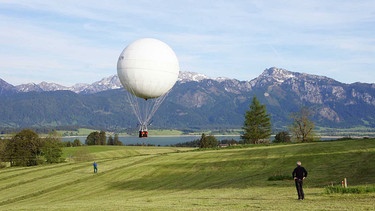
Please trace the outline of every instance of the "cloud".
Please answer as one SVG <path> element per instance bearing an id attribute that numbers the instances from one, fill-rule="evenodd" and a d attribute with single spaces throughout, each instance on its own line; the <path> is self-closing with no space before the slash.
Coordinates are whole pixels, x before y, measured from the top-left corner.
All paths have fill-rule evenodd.
<path id="1" fill-rule="evenodd" d="M 175 50 L 183 70 L 198 72 L 214 77 L 221 76 L 243 80 L 248 80 L 258 76 L 266 67 L 277 66 L 291 70 L 327 76 L 345 82 L 361 81 L 366 82 L 375 82 L 375 73 L 368 73 L 367 69 L 373 69 L 375 53 L 374 44 L 375 2 L 362 0 L 358 1 L 299 1 L 295 0 L 283 1 L 199 1 L 101 1 L 73 1 L 69 0 L 60 2 L 39 0 L 31 1 L 17 0 L 3 2 L 0 6 L 0 55 L 3 60 L 0 64 L 4 79 L 12 77 L 15 84 L 28 80 L 60 82 L 69 85 L 79 82 L 91 82 L 116 73 L 117 58 L 125 46 L 136 39 L 144 37 L 152 37 L 163 40 Z M 359 76 L 351 76 L 354 68 Z M 30 74 L 26 79 L 21 75 L 27 72 Z M 360 78 L 360 74 L 370 74 Z"/>

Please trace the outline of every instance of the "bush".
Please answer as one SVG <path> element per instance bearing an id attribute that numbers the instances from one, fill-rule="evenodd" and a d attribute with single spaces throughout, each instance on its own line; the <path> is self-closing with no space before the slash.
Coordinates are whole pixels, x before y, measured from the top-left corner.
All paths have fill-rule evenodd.
<path id="1" fill-rule="evenodd" d="M 287 131 L 283 131 L 278 133 L 277 133 L 275 137 L 275 140 L 272 142 L 277 143 L 286 143 L 291 142 L 291 138 L 288 132 Z"/>
<path id="2" fill-rule="evenodd" d="M 44 157 L 42 156 L 37 156 L 36 161 L 37 165 L 42 165 L 46 163 L 46 161 Z"/>
<path id="3" fill-rule="evenodd" d="M 7 167 L 6 163 L 2 162 L 0 162 L 0 169 L 5 168 Z"/>
<path id="4" fill-rule="evenodd" d="M 214 148 L 218 146 L 218 142 L 216 138 L 217 137 L 215 137 L 211 135 L 207 136 L 203 133 L 199 142 L 199 148 Z"/>

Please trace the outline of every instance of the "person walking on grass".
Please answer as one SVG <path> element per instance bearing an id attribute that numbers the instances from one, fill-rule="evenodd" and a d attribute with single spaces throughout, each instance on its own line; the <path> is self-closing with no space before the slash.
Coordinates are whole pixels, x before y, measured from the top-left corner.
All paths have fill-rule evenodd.
<path id="1" fill-rule="evenodd" d="M 305 168 L 301 166 L 301 162 L 299 161 L 297 161 L 297 166 L 294 170 L 292 174 L 293 179 L 294 178 L 299 200 L 304 200 L 303 184 L 303 180 L 306 178 L 308 173 Z"/>
<path id="2" fill-rule="evenodd" d="M 94 171 L 94 173 L 97 173 L 98 169 L 97 167 L 97 163 L 94 161 L 93 165 Z"/>

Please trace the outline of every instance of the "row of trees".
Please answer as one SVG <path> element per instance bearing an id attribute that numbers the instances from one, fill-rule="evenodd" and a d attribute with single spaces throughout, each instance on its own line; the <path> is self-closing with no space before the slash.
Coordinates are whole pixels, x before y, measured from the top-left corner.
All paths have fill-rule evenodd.
<path id="1" fill-rule="evenodd" d="M 234 145 L 241 144 L 241 142 L 231 139 L 217 140 L 217 138 L 213 135 L 207 135 L 203 133 L 200 139 L 198 139 L 191 141 L 180 143 L 178 143 L 171 146 L 180 147 L 190 147 L 209 148 L 214 148 L 218 146 L 230 146 Z"/>
<path id="2" fill-rule="evenodd" d="M 37 165 L 43 163 L 56 163 L 61 162 L 62 150 L 63 145 L 59 136 L 56 132 L 51 132 L 48 136 L 44 138 L 40 138 L 37 133 L 29 129 L 24 129 L 9 139 L 4 140 L 0 142 L 0 162 L 9 162 L 11 166 L 32 166 Z"/>
<path id="3" fill-rule="evenodd" d="M 101 132 L 95 131 L 93 132 L 91 132 L 87 137 L 85 143 L 87 145 L 123 145 L 123 144 L 119 139 L 118 134 L 116 134 L 115 133 L 114 138 L 110 135 L 107 140 L 105 131 L 99 131 Z"/>
<path id="4" fill-rule="evenodd" d="M 256 144 L 268 141 L 270 137 L 272 132 L 271 127 L 271 122 L 269 114 L 267 113 L 266 106 L 261 104 L 255 96 L 254 96 L 250 105 L 250 109 L 245 113 L 245 119 L 243 129 L 244 133 L 241 137 L 244 143 Z M 315 137 L 314 130 L 315 125 L 310 119 L 311 114 L 310 110 L 306 107 L 302 107 L 298 112 L 292 113 L 290 117 L 293 121 L 292 125 L 289 126 L 290 136 L 288 131 L 283 131 L 276 134 L 275 138 L 275 142 L 288 142 L 292 141 L 299 142 L 306 142 L 313 141 Z"/>

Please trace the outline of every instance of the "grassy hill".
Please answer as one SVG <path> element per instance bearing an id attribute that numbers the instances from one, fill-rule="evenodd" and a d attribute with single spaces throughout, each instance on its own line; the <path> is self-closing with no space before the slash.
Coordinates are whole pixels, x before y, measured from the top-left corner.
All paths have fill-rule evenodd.
<path id="1" fill-rule="evenodd" d="M 68 159 L 66 163 L 34 167 L 10 168 L 0 169 L 0 210 L 177 210 L 292 210 L 296 209 L 319 210 L 374 210 L 375 193 L 359 194 L 325 194 L 324 187 L 333 184 L 338 185 L 345 176 L 348 180 L 348 186 L 367 185 L 375 186 L 375 139 L 365 140 L 354 140 L 281 145 L 257 146 L 230 149 L 210 150 L 196 150 L 188 148 L 156 147 L 121 147 L 101 146 L 66 148 L 63 155 Z M 290 176 L 297 160 L 301 160 L 304 167 L 310 172 L 304 184 L 306 197 L 305 201 L 298 201 L 293 180 L 268 181 L 271 176 Z M 99 172 L 94 175 L 92 165 L 94 159 L 98 164 Z"/>

